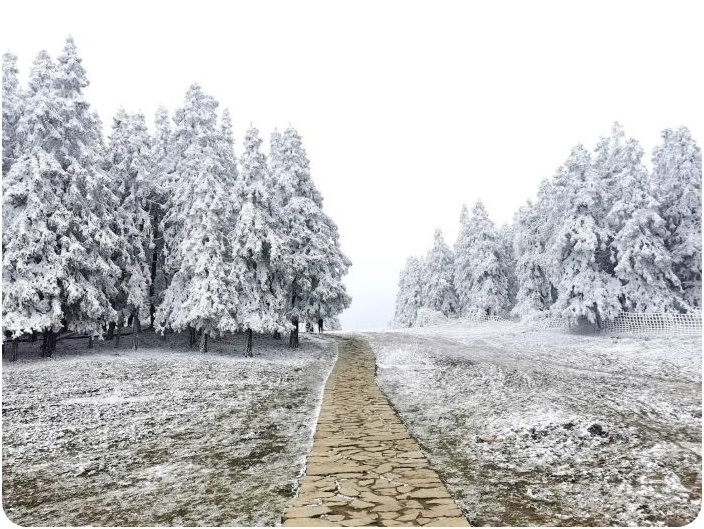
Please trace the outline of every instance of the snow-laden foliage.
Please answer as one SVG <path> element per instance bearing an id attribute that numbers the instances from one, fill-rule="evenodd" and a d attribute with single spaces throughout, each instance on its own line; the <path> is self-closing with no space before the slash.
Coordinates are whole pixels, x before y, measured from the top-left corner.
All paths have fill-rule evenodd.
<path id="1" fill-rule="evenodd" d="M 447 316 L 443 312 L 424 307 L 421 307 L 418 311 L 413 326 L 418 327 L 424 327 L 440 325 L 448 322 L 449 320 Z"/>
<path id="2" fill-rule="evenodd" d="M 230 272 L 231 290 L 237 297 L 235 308 L 235 321 L 240 329 L 251 329 L 258 332 L 273 330 L 283 325 L 283 311 L 284 293 L 276 290 L 273 267 L 280 257 L 282 249 L 282 240 L 273 214 L 274 208 L 272 190 L 267 185 L 269 179 L 266 158 L 260 149 L 262 141 L 256 128 L 250 128 L 245 135 L 244 144 L 244 151 L 241 158 L 241 173 L 234 198 L 239 207 L 238 217 L 232 235 L 232 246 L 234 250 L 234 261 Z"/>
<path id="3" fill-rule="evenodd" d="M 17 57 L 11 53 L 3 53 L 2 76 L 2 176 L 5 177 L 16 158 L 18 153 L 18 139 L 16 127 L 22 112 L 22 107 L 21 107 L 23 96 L 19 82 L 17 65 Z"/>
<path id="4" fill-rule="evenodd" d="M 666 234 L 665 244 L 671 256 L 674 270 L 682 285 L 686 302 L 693 307 L 701 309 L 702 305 L 702 173 L 702 157 L 701 150 L 685 126 L 675 130 L 667 129 L 662 132 L 662 144 L 653 151 L 653 174 L 654 194 L 660 205 L 660 215 L 665 221 Z"/>
<path id="5" fill-rule="evenodd" d="M 574 148 L 568 161 L 559 167 L 552 178 L 541 181 L 536 200 L 529 201 L 514 215 L 514 224 L 497 230 L 490 226 L 491 250 L 487 245 L 487 237 L 477 237 L 478 226 L 485 222 L 470 219 L 467 210 L 463 208 L 455 251 L 456 268 L 454 282 L 458 295 L 461 313 L 501 311 L 525 320 L 558 317 L 574 323 L 581 319 L 597 324 L 604 320 L 612 320 L 623 311 L 641 313 L 683 313 L 701 310 L 701 182 L 701 151 L 686 128 L 662 131 L 663 143 L 654 150 L 652 174 L 643 164 L 643 151 L 636 139 L 627 137 L 621 125 L 615 122 L 609 135 L 600 138 L 592 155 L 581 145 Z M 397 298 L 396 325 L 406 326 L 409 293 L 401 282 Z M 492 277 L 498 277 L 498 289 L 488 289 L 498 309 L 490 309 L 475 300 L 488 297 L 483 285 L 496 285 Z M 416 307 L 429 306 L 427 296 L 421 296 Z M 480 217 L 491 223 L 485 213 Z"/>
<path id="6" fill-rule="evenodd" d="M 118 285 L 118 292 L 114 302 L 114 307 L 126 315 L 136 317 L 145 322 L 149 316 L 150 303 L 149 292 L 151 277 L 152 220 L 150 214 L 150 204 L 149 199 L 153 196 L 151 174 L 151 150 L 150 137 L 143 114 L 130 115 L 121 109 L 114 118 L 112 133 L 109 138 L 105 162 L 105 166 L 113 193 L 117 196 L 118 204 L 113 216 L 113 228 L 118 236 L 119 245 L 115 252 L 115 261 L 121 272 Z"/>
<path id="7" fill-rule="evenodd" d="M 230 243 L 228 235 L 233 224 L 233 210 L 228 179 L 223 161 L 218 152 L 220 140 L 217 130 L 217 102 L 197 85 L 192 85 L 187 93 L 184 105 L 176 112 L 174 136 L 171 152 L 173 168 L 171 176 L 174 188 L 168 211 L 162 221 L 166 255 L 165 266 L 173 275 L 170 284 L 164 293 L 164 299 L 157 311 L 157 319 L 161 325 L 180 332 L 190 327 L 203 332 L 203 336 L 232 330 L 236 327 L 233 317 L 236 294 L 231 290 L 229 265 Z"/>
<path id="8" fill-rule="evenodd" d="M 408 257 L 405 268 L 400 272 L 394 319 L 395 326 L 408 327 L 413 325 L 416 320 L 418 311 L 422 307 L 423 299 L 423 271 L 425 267 L 424 260 L 413 257 Z"/>
<path id="9" fill-rule="evenodd" d="M 434 234 L 434 241 L 423 262 L 424 266 L 422 270 L 422 291 L 423 307 L 440 312 L 446 316 L 456 314 L 458 310 L 458 303 L 453 280 L 453 272 L 454 256 L 452 251 L 444 241 L 441 230 L 436 230 Z"/>
<path id="10" fill-rule="evenodd" d="M 573 322 L 584 317 L 590 322 L 600 324 L 602 319 L 615 317 L 620 311 L 619 296 L 621 292 L 619 282 L 606 271 L 601 269 L 597 261 L 598 253 L 605 246 L 607 236 L 605 231 L 599 224 L 595 208 L 599 206 L 597 180 L 593 169 L 589 152 L 581 146 L 576 146 L 565 164 L 565 171 L 573 185 L 573 194 L 565 206 L 565 221 L 551 253 L 563 263 L 562 273 L 557 282 L 558 297 L 552 308 L 555 314 Z"/>
<path id="11" fill-rule="evenodd" d="M 295 129 L 290 127 L 280 134 L 272 134 L 271 161 L 272 178 L 279 210 L 276 219 L 283 246 L 276 261 L 274 282 L 287 293 L 286 306 L 286 316 L 295 325 L 302 320 L 313 320 L 335 316 L 349 306 L 350 299 L 341 280 L 346 273 L 351 263 L 340 249 L 337 225 L 322 211 L 322 197 L 316 188 L 310 176 L 309 162 L 299 134 Z"/>
<path id="12" fill-rule="evenodd" d="M 622 128 L 616 125 L 612 133 L 609 165 L 611 169 L 606 172 L 617 176 L 610 210 L 606 216 L 606 223 L 614 232 L 610 253 L 616 265 L 614 269 L 615 275 L 622 283 L 620 296 L 623 310 L 630 312 L 676 312 L 687 308 L 680 294 L 680 283 L 673 271 L 671 257 L 665 246 L 665 224 L 658 212 L 658 203 L 651 194 L 647 170 L 642 163 L 643 150 L 634 138 L 626 138 Z M 597 164 L 598 169 L 604 167 Z"/>
<path id="13" fill-rule="evenodd" d="M 455 255 L 455 283 L 460 294 L 461 315 L 472 315 L 476 314 L 495 315 L 505 312 L 509 307 L 508 282 L 502 261 L 502 245 L 495 227 L 490 219 L 482 202 L 478 200 L 469 216 L 463 211 Z"/>
<path id="14" fill-rule="evenodd" d="M 115 295 L 119 269 L 112 258 L 119 241 L 110 226 L 116 199 L 109 186 L 106 175 L 101 166 L 102 146 L 101 125 L 82 93 L 88 82 L 73 40 L 69 38 L 56 64 L 42 51 L 35 61 L 16 134 L 22 139 L 20 150 L 3 186 L 3 203 L 6 210 L 3 232 L 3 309 L 5 330 L 16 336 L 29 332 L 49 330 L 56 331 L 65 326 L 70 330 L 99 334 L 103 326 L 116 317 L 111 302 Z"/>

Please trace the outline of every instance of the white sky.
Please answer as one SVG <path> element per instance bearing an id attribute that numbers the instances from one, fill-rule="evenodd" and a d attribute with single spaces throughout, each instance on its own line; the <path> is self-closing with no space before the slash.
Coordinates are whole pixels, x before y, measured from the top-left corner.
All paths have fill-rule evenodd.
<path id="1" fill-rule="evenodd" d="M 354 304 L 341 318 L 346 329 L 384 327 L 392 316 L 398 274 L 407 256 L 422 254 L 430 247 L 434 228 L 442 228 L 448 243 L 454 243 L 461 205 L 482 198 L 495 223 L 509 222 L 524 200 L 535 195 L 540 179 L 550 176 L 580 140 L 591 148 L 616 119 L 644 145 L 648 159 L 662 128 L 687 125 L 701 145 L 704 129 L 702 66 L 702 3 L 672 1 L 492 2 L 393 2 L 209 1 L 187 2 L 41 2 L 26 0 L 1 3 L 0 50 L 17 53 L 23 77 L 39 49 L 57 57 L 68 33 L 74 37 L 91 82 L 87 95 L 107 126 L 118 107 L 144 112 L 150 120 L 159 103 L 173 109 L 181 103 L 187 86 L 196 80 L 233 113 L 237 147 L 251 122 L 267 136 L 272 129 L 293 124 L 303 136 L 315 181 L 325 198 L 325 209 L 339 225 L 343 249 L 354 263 L 346 282 Z"/>

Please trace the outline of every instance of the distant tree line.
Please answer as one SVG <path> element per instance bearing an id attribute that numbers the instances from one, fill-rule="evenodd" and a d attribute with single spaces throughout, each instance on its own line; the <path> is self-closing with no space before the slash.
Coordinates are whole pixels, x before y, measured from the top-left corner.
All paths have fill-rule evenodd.
<path id="1" fill-rule="evenodd" d="M 562 318 L 572 323 L 583 320 L 599 325 L 623 312 L 662 313 L 684 313 L 702 311 L 702 154 L 687 128 L 663 130 L 662 143 L 654 149 L 651 172 L 643 165 L 644 152 L 636 139 L 627 137 L 619 124 L 615 124 L 609 136 L 601 138 L 593 152 L 578 144 L 552 178 L 542 181 L 536 202 L 529 201 L 516 215 L 513 224 L 496 229 L 480 200 L 470 213 L 462 207 L 459 235 L 453 250 L 446 246 L 438 229 L 432 248 L 424 258 L 410 257 L 400 276 L 394 323 L 401 326 L 414 326 L 420 308 L 439 312 L 450 318 L 476 314 L 535 319 L 549 317 Z"/>
<path id="2" fill-rule="evenodd" d="M 117 112 L 107 142 L 103 139 L 101 122 L 82 93 L 89 82 L 71 37 L 56 62 L 44 50 L 35 58 L 26 88 L 20 85 L 15 55 L 3 55 L 2 173 L 3 177 L 3 340 L 16 340 L 23 336 L 43 336 L 42 354 L 51 355 L 60 331 L 111 338 L 116 327 L 132 325 L 135 349 L 141 323 L 160 331 L 188 332 L 192 346 L 200 334 L 200 349 L 206 351 L 209 337 L 242 330 L 247 334 L 247 353 L 252 354 L 252 332 L 278 332 L 290 328 L 289 346 L 297 348 L 299 322 L 332 320 L 351 303 L 342 281 L 351 263 L 340 250 L 337 226 L 322 210 L 323 199 L 310 177 L 309 162 L 299 134 L 292 128 L 272 133 L 268 157 L 262 150 L 262 139 L 254 126 L 246 132 L 241 156 L 235 156 L 231 119 L 227 110 L 218 115 L 218 102 L 195 84 L 188 89 L 183 105 L 171 115 L 161 107 L 156 114 L 154 134 L 150 134 L 143 115 Z"/>

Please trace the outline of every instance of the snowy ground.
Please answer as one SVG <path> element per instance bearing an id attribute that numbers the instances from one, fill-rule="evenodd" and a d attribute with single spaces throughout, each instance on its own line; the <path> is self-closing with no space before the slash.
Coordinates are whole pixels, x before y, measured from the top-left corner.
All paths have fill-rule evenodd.
<path id="1" fill-rule="evenodd" d="M 694 519 L 701 508 L 701 337 L 647 338 L 576 335 L 557 330 L 532 330 L 517 324 L 459 324 L 430 328 L 365 334 L 377 354 L 379 382 L 474 525 L 682 525 Z"/>
<path id="2" fill-rule="evenodd" d="M 38 358 L 39 343 L 22 345 L 19 362 L 2 364 L 3 507 L 8 517 L 19 525 L 79 526 L 192 525 L 273 525 L 279 523 L 285 505 L 292 496 L 312 440 L 323 384 L 336 358 L 336 345 L 304 333 L 299 351 L 288 350 L 285 340 L 255 337 L 255 358 L 244 359 L 244 336 L 211 341 L 209 354 L 188 351 L 184 336 L 170 336 L 166 342 L 149 334 L 141 351 L 131 352 L 129 338 L 123 338 L 119 351 L 108 341 L 88 351 L 84 340 L 59 342 L 56 356 L 51 359 Z"/>

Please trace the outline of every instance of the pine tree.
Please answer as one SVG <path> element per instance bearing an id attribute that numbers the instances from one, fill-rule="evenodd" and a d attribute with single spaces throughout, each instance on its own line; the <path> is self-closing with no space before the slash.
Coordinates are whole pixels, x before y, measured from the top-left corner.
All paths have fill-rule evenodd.
<path id="1" fill-rule="evenodd" d="M 277 285 L 273 283 L 273 264 L 281 250 L 282 241 L 273 216 L 272 190 L 267 186 L 268 181 L 266 157 L 260 151 L 261 141 L 257 128 L 250 128 L 245 135 L 244 150 L 241 160 L 241 173 L 234 197 L 238 207 L 238 215 L 232 236 L 232 246 L 234 254 L 234 261 L 231 272 L 231 289 L 238 294 L 234 318 L 239 328 L 247 331 L 247 341 L 246 356 L 252 356 L 252 331 L 262 332 L 275 330 L 282 324 L 284 293 L 276 290 Z"/>
<path id="2" fill-rule="evenodd" d="M 340 250 L 337 228 L 334 223 L 322 210 L 322 197 L 316 188 L 310 176 L 309 163 L 299 134 L 290 126 L 280 135 L 273 133 L 271 154 L 272 182 L 276 192 L 276 200 L 281 204 L 280 214 L 276 220 L 283 240 L 283 248 L 275 266 L 274 283 L 287 293 L 286 313 L 293 326 L 289 342 L 291 347 L 298 347 L 298 327 L 301 320 L 314 320 L 335 315 L 349 305 L 350 301 L 341 280 L 351 263 Z"/>
<path id="3" fill-rule="evenodd" d="M 665 245 L 665 223 L 658 213 L 658 203 L 651 194 L 647 170 L 642 163 L 643 150 L 635 139 L 625 137 L 621 128 L 615 126 L 610 157 L 613 174 L 617 176 L 614 198 L 605 223 L 614 232 L 611 253 L 615 262 L 614 274 L 622 283 L 620 296 L 623 309 L 632 312 L 672 312 L 685 308 L 681 293 L 680 282 L 672 270 L 672 261 Z"/>
<path id="4" fill-rule="evenodd" d="M 456 258 L 455 265 L 456 283 L 461 286 L 463 294 L 463 301 L 461 308 L 463 315 L 498 315 L 504 313 L 509 307 L 508 288 L 508 283 L 500 260 L 502 248 L 494 224 L 489 218 L 482 202 L 477 201 L 465 225 L 461 252 Z"/>
<path id="5" fill-rule="evenodd" d="M 228 255 L 232 252 L 229 246 L 228 229 L 233 225 L 230 192 L 224 187 L 227 180 L 223 160 L 217 155 L 221 136 L 217 129 L 216 100 L 204 93 L 198 85 L 194 85 L 187 91 L 185 104 L 176 112 L 175 127 L 171 149 L 173 168 L 172 179 L 175 187 L 170 206 L 162 222 L 165 244 L 167 272 L 174 274 L 155 316 L 162 330 L 167 327 L 177 331 L 188 329 L 201 332 L 200 350 L 207 351 L 208 335 L 234 330 L 236 326 L 233 319 L 235 294 L 230 288 Z"/>
<path id="6" fill-rule="evenodd" d="M 159 107 L 155 115 L 155 131 L 151 139 L 151 153 L 150 157 L 151 177 L 151 195 L 148 200 L 153 242 L 149 255 L 150 263 L 150 327 L 154 327 L 155 321 L 156 308 L 163 300 L 163 294 L 170 280 L 165 271 L 164 249 L 165 249 L 163 233 L 161 231 L 161 224 L 170 203 L 172 186 L 171 178 L 174 170 L 171 166 L 171 130 L 169 112 L 163 107 Z"/>
<path id="7" fill-rule="evenodd" d="M 459 307 L 453 278 L 455 258 L 452 251 L 444 242 L 441 230 L 437 229 L 434 234 L 434 242 L 426 257 L 423 278 L 423 306 L 432 310 L 440 312 L 446 316 L 457 315 Z"/>
<path id="8" fill-rule="evenodd" d="M 119 269 L 111 257 L 118 244 L 117 237 L 110 228 L 117 198 L 110 190 L 105 172 L 101 168 L 104 150 L 100 122 L 85 98 L 83 90 L 89 84 L 72 38 L 69 37 L 56 65 L 54 86 L 58 102 L 56 118 L 61 125 L 61 138 L 51 138 L 53 153 L 67 176 L 67 187 L 63 198 L 72 216 L 61 244 L 61 256 L 69 265 L 68 275 L 71 279 L 65 284 L 64 315 L 68 321 L 68 329 L 96 335 L 101 334 L 102 328 L 116 317 L 109 301 L 115 297 Z"/>
<path id="9" fill-rule="evenodd" d="M 11 53 L 4 53 L 3 57 L 2 76 L 2 175 L 4 179 L 18 155 L 19 151 L 17 132 L 17 127 L 22 111 L 22 104 L 23 94 L 18 81 L 17 57 Z"/>
<path id="10" fill-rule="evenodd" d="M 681 283 L 686 303 L 697 310 L 702 308 L 702 225 L 702 157 L 701 150 L 685 126 L 675 130 L 667 129 L 662 132 L 662 144 L 653 151 L 653 185 L 655 197 L 660 203 L 660 216 L 664 219 L 666 231 L 665 244 L 670 253 L 674 271 Z"/>
<path id="11" fill-rule="evenodd" d="M 422 279 L 422 273 L 425 266 L 423 260 L 409 256 L 405 268 L 400 272 L 394 319 L 396 325 L 403 327 L 412 327 L 417 317 L 418 310 L 422 307 L 423 286 Z"/>
<path id="12" fill-rule="evenodd" d="M 505 311 L 510 312 L 513 308 L 516 302 L 518 287 L 518 282 L 516 274 L 516 266 L 517 266 L 514 248 L 515 230 L 515 225 L 503 224 L 497 233 L 499 244 L 500 257 L 499 258 L 503 274 L 506 278 L 507 284 L 507 299 Z"/>
<path id="13" fill-rule="evenodd" d="M 150 314 L 150 301 L 152 228 L 149 198 L 153 196 L 151 176 L 151 152 L 150 137 L 142 114 L 130 115 L 121 110 L 113 119 L 113 130 L 109 140 L 105 167 L 113 192 L 118 197 L 118 205 L 115 212 L 113 228 L 118 236 L 119 245 L 114 254 L 114 259 L 120 268 L 121 274 L 118 284 L 118 293 L 114 302 L 114 307 L 133 322 L 133 348 L 137 349 L 139 322 L 146 321 Z"/>
<path id="14" fill-rule="evenodd" d="M 556 280 L 553 263 L 546 251 L 550 243 L 551 237 L 550 230 L 562 228 L 555 225 L 551 215 L 550 198 L 552 194 L 552 186 L 545 179 L 540 186 L 537 203 L 529 202 L 517 211 L 515 223 L 514 252 L 516 257 L 516 276 L 518 287 L 515 306 L 512 310 L 512 314 L 524 320 L 540 319 L 549 315 L 549 310 L 557 295 L 554 285 Z M 561 275 L 561 268 L 557 275 Z"/>
<path id="15" fill-rule="evenodd" d="M 552 309 L 555 314 L 571 321 L 576 321 L 582 318 L 601 326 L 603 320 L 612 318 L 619 314 L 621 310 L 619 299 L 621 292 L 619 281 L 601 267 L 598 262 L 599 251 L 604 249 L 610 235 L 608 231 L 599 225 L 596 217 L 600 203 L 598 183 L 589 153 L 580 145 L 575 147 L 565 164 L 566 174 L 573 186 L 573 193 L 564 205 L 565 221 L 553 247 L 550 251 L 555 252 L 563 264 L 561 276 L 557 285 L 558 296 Z"/>

